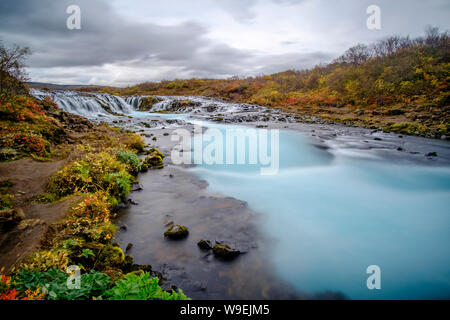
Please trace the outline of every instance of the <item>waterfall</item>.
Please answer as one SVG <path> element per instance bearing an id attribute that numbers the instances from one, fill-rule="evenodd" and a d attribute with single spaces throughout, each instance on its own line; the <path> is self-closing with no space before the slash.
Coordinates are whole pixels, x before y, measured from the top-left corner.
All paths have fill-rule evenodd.
<path id="1" fill-rule="evenodd" d="M 30 89 L 30 93 L 39 99 L 43 99 L 48 96 L 64 111 L 76 114 L 92 119 L 98 119 L 98 117 L 107 117 L 119 115 L 129 115 L 134 113 L 139 110 L 143 99 L 149 96 L 132 96 L 122 97 L 105 93 L 92 93 L 61 90 L 46 91 L 35 89 Z M 260 112 L 267 108 L 259 106 L 246 104 L 226 102 L 217 99 L 201 97 L 169 96 L 154 96 L 158 101 L 146 112 L 153 112 L 166 111 L 169 113 L 192 113 L 215 114 L 225 115 L 235 113 Z"/>
<path id="2" fill-rule="evenodd" d="M 109 116 L 113 114 L 130 114 L 136 109 L 121 97 L 120 97 L 104 93 L 83 93 L 71 91 L 65 91 L 61 90 L 49 91 L 50 92 L 34 89 L 30 89 L 30 94 L 39 99 L 44 99 L 45 97 L 49 97 L 64 111 L 76 114 L 89 118 L 96 118 L 99 116 Z"/>

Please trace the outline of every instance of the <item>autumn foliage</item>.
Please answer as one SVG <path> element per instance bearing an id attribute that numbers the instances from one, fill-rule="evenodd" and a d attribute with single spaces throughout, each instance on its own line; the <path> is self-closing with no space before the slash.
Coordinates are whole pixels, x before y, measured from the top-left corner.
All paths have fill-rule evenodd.
<path id="1" fill-rule="evenodd" d="M 425 36 L 414 39 L 407 37 L 391 37 L 377 42 L 369 46 L 360 44 L 349 49 L 341 57 L 326 65 L 320 65 L 308 70 L 290 70 L 275 74 L 241 79 L 237 77 L 225 80 L 196 79 L 153 82 L 148 82 L 122 89 L 109 87 L 93 88 L 84 88 L 80 90 L 102 91 L 122 95 L 195 95 L 221 98 L 233 101 L 257 104 L 280 109 L 292 113 L 312 115 L 335 122 L 341 122 L 382 129 L 388 131 L 396 131 L 398 122 L 408 126 L 406 133 L 436 136 L 450 135 L 449 119 L 450 115 L 449 105 L 450 99 L 449 83 L 450 79 L 450 42 L 448 34 L 440 32 L 434 28 L 428 28 Z"/>

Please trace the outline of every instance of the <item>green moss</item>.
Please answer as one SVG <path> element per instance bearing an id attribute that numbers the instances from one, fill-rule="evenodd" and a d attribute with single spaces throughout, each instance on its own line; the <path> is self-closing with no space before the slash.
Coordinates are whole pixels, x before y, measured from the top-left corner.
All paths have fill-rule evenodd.
<path id="1" fill-rule="evenodd" d="M 154 148 L 148 151 L 149 154 L 145 159 L 142 164 L 142 167 L 144 171 L 148 169 L 160 169 L 164 167 L 163 161 L 164 155 L 158 149 Z"/>
<path id="2" fill-rule="evenodd" d="M 141 98 L 141 102 L 138 108 L 139 111 L 146 111 L 150 110 L 153 106 L 155 104 L 159 102 L 160 101 L 156 98 L 151 96 L 147 97 L 143 97 Z"/>
<path id="3" fill-rule="evenodd" d="M 109 267 L 120 267 L 125 260 L 125 255 L 123 251 L 121 249 L 119 245 L 115 244 L 109 244 L 104 247 L 99 256 L 99 263 L 104 267 L 108 266 Z"/>
<path id="4" fill-rule="evenodd" d="M 93 193 L 104 189 L 110 197 L 122 200 L 127 196 L 130 191 L 131 185 L 135 180 L 128 172 L 125 164 L 119 161 L 114 157 L 106 152 L 95 154 L 89 154 L 82 159 L 73 162 L 52 176 L 47 186 L 47 192 L 53 194 L 57 197 L 61 197 L 72 194 L 79 191 Z"/>
<path id="5" fill-rule="evenodd" d="M 164 236 L 171 239 L 181 239 L 187 237 L 189 233 L 188 229 L 185 226 L 181 225 L 172 225 L 164 232 Z"/>

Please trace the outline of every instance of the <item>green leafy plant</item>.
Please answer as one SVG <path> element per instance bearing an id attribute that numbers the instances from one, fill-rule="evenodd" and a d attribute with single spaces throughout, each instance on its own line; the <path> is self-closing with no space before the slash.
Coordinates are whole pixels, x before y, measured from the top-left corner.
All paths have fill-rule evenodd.
<path id="1" fill-rule="evenodd" d="M 131 273 L 126 275 L 123 279 L 116 282 L 114 287 L 109 290 L 106 294 L 107 297 L 112 300 L 152 300 L 156 299 L 165 300 L 190 300 L 183 292 L 180 288 L 177 293 L 173 289 L 171 294 L 161 289 L 158 283 L 159 279 L 155 277 L 151 278 L 150 277 L 149 273 L 145 273 L 137 274 Z"/>
<path id="2" fill-rule="evenodd" d="M 90 249 L 84 249 L 83 248 L 82 253 L 81 255 L 86 258 L 89 258 L 91 256 L 95 256 L 94 252 Z"/>
<path id="3" fill-rule="evenodd" d="M 134 174 L 138 174 L 141 169 L 141 165 L 138 157 L 135 152 L 129 151 L 120 151 L 116 153 L 116 158 L 127 166 L 128 171 Z"/>
<path id="4" fill-rule="evenodd" d="M 13 277 L 12 282 L 15 288 L 20 291 L 26 291 L 27 289 L 34 290 L 38 288 L 47 295 L 47 300 L 83 300 L 101 296 L 105 292 L 107 291 L 112 281 L 110 277 L 105 274 L 96 271 L 92 271 L 81 275 L 80 281 L 80 289 L 69 288 L 67 282 L 69 274 L 53 268 L 45 272 L 21 270 L 15 275 Z"/>

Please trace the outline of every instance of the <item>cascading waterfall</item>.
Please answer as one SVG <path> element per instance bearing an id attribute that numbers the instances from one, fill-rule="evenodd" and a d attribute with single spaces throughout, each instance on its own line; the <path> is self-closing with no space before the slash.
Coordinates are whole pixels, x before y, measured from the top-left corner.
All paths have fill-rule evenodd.
<path id="1" fill-rule="evenodd" d="M 77 114 L 91 119 L 101 116 L 108 116 L 112 114 L 129 114 L 133 112 L 134 108 L 122 98 L 114 95 L 97 93 L 82 93 L 71 91 L 52 91 L 48 92 L 34 89 L 30 89 L 30 93 L 34 96 L 40 99 L 44 99 L 45 97 L 49 97 L 62 109 L 67 112 Z"/>
<path id="2" fill-rule="evenodd" d="M 95 119 L 99 117 L 106 117 L 119 114 L 128 115 L 132 114 L 139 110 L 142 103 L 142 99 L 149 96 L 132 96 L 122 97 L 105 93 L 89 93 L 61 90 L 45 91 L 34 89 L 30 89 L 30 93 L 37 98 L 42 99 L 49 97 L 61 108 L 65 111 L 83 116 L 91 119 Z M 149 112 L 156 112 L 167 111 L 179 113 L 197 113 L 201 112 L 211 114 L 219 114 L 223 115 L 241 112 L 253 112 L 264 111 L 266 108 L 260 106 L 245 104 L 225 102 L 215 99 L 200 97 L 168 96 L 155 96 L 159 101 L 146 111 Z M 177 106 L 180 102 L 190 100 L 190 105 L 179 108 Z"/>
<path id="3" fill-rule="evenodd" d="M 34 89 L 30 89 L 30 93 L 39 99 L 43 99 L 48 96 L 61 108 L 65 111 L 83 116 L 90 119 L 120 115 L 131 115 L 139 111 L 143 99 L 149 96 L 132 96 L 122 97 L 106 93 L 92 93 L 61 90 L 47 91 Z M 200 97 L 167 96 L 155 96 L 159 101 L 149 108 L 146 112 L 157 112 L 166 111 L 172 113 L 203 113 L 205 114 L 228 115 L 236 113 L 259 112 L 263 112 L 267 109 L 261 106 L 237 103 L 225 102 L 216 99 Z M 180 107 L 179 103 L 188 100 L 189 104 Z M 276 111 L 271 113 L 276 114 Z"/>

